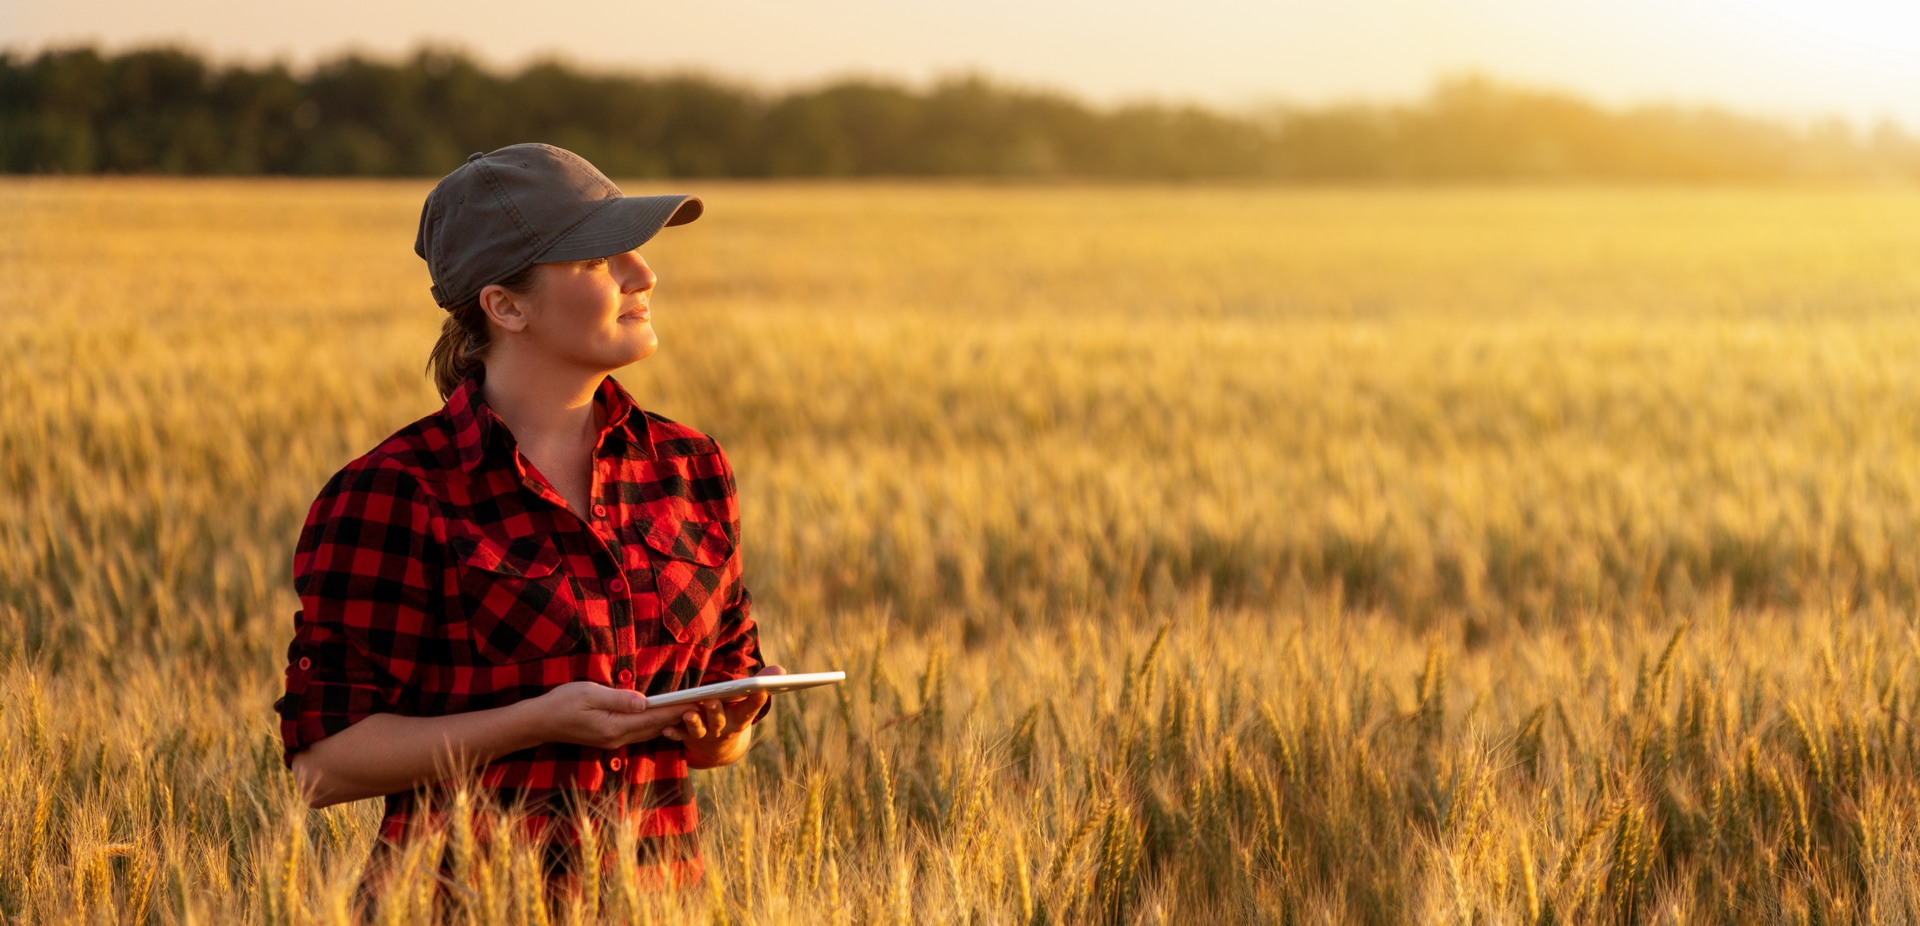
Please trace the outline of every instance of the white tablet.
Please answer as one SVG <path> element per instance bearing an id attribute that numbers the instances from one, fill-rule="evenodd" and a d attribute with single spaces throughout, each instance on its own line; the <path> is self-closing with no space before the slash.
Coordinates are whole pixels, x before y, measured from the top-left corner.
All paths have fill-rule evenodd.
<path id="1" fill-rule="evenodd" d="M 715 698 L 724 699 L 741 696 L 757 691 L 776 693 L 838 683 L 845 679 L 844 671 L 759 676 L 738 679 L 660 694 L 646 696 L 648 708 L 689 703 Z"/>

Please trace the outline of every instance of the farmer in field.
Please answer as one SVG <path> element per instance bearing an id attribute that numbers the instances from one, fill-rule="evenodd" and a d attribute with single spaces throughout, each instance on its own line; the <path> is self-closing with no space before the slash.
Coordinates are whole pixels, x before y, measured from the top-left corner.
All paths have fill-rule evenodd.
<path id="1" fill-rule="evenodd" d="M 781 670 L 764 663 L 741 574 L 735 482 L 727 457 L 707 435 L 640 408 L 610 373 L 655 353 L 649 301 L 657 278 L 637 249 L 663 228 L 696 220 L 703 202 L 685 194 L 627 197 L 585 159 L 552 145 L 522 144 L 473 155 L 427 195 L 414 248 L 431 271 L 433 298 L 449 313 L 428 364 L 445 406 L 396 432 L 333 476 L 313 503 L 293 554 L 293 580 L 300 597 L 279 711 L 285 760 L 313 807 L 384 795 L 385 813 L 360 898 L 378 893 L 388 857 L 414 834 L 409 826 L 440 818 L 451 771 L 477 772 L 483 798 L 532 811 L 521 833 L 543 846 L 549 888 L 579 884 L 577 809 L 588 808 L 638 835 L 637 874 L 645 886 L 686 885 L 702 877 L 689 772 L 739 761 L 768 706 L 767 695 L 648 709 L 644 695 Z"/>

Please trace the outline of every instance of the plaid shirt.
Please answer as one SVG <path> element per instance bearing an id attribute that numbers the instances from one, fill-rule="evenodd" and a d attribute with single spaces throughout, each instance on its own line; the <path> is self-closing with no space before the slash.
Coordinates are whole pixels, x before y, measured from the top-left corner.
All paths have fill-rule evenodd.
<path id="1" fill-rule="evenodd" d="M 293 556 L 293 578 L 300 600 L 278 711 L 287 767 L 295 752 L 376 712 L 429 717 L 505 706 L 577 679 L 654 694 L 754 674 L 764 666 L 741 572 L 735 482 L 727 460 L 715 441 L 688 427 L 640 409 L 612 376 L 604 379 L 593 397 L 606 422 L 592 456 L 592 508 L 584 521 L 522 457 L 506 424 L 483 402 L 483 369 L 467 379 L 438 410 L 397 432 L 333 476 L 312 505 Z M 703 876 L 695 835 L 697 819 L 683 746 L 658 737 L 611 750 L 553 742 L 498 757 L 481 769 L 480 783 L 502 804 L 522 797 L 535 812 L 527 833 L 547 846 L 549 873 L 573 877 L 557 849 L 578 844 L 567 802 L 584 798 L 636 827 L 644 881 L 685 885 Z M 375 861 L 411 835 L 416 794 L 387 795 Z M 430 784 L 436 818 L 444 793 Z"/>

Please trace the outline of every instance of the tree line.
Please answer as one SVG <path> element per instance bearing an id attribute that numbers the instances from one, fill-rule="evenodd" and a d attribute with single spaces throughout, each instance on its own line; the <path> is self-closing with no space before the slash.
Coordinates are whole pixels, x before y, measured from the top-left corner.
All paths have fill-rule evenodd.
<path id="1" fill-rule="evenodd" d="M 1860 132 L 1837 118 L 1796 125 L 1712 107 L 1604 107 L 1568 93 L 1517 86 L 1470 74 L 1442 79 L 1423 99 L 1401 104 L 1350 103 L 1229 113 L 1193 105 L 1138 104 L 1099 108 L 1067 95 L 960 74 L 919 89 L 871 78 L 775 92 L 697 74 L 654 75 L 596 72 L 552 59 L 502 73 L 457 50 L 426 46 L 394 61 L 343 53 L 299 74 L 283 64 L 217 66 L 187 48 L 153 47 L 108 54 L 83 46 L 0 55 L 0 169 L 8 173 L 375 176 L 440 176 L 473 151 L 539 139 L 576 150 L 614 177 L 978 176 L 1315 181 L 1920 179 L 1920 137 L 1891 122 Z"/>

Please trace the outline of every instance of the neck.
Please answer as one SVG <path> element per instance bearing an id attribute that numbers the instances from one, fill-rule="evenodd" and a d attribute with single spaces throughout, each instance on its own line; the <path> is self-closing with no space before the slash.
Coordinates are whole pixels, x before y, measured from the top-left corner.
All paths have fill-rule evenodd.
<path id="1" fill-rule="evenodd" d="M 481 391 L 486 403 L 510 429 L 517 444 L 531 450 L 572 447 L 583 443 L 591 447 L 602 427 L 593 398 L 605 372 L 587 373 L 525 362 L 508 351 L 498 356 L 489 358 Z"/>

